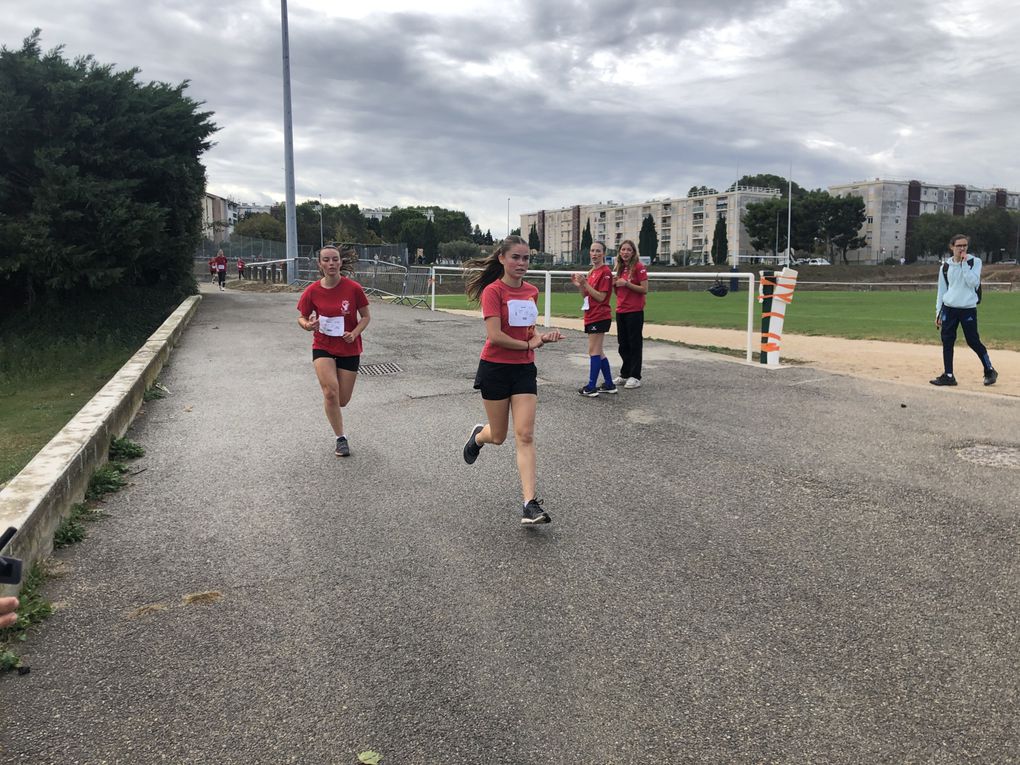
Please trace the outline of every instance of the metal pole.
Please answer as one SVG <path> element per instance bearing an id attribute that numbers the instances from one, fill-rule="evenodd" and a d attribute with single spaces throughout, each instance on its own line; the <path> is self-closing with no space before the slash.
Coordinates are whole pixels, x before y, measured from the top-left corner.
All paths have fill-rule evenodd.
<path id="1" fill-rule="evenodd" d="M 511 236 L 510 235 L 510 203 L 511 197 L 508 196 L 507 209 L 507 237 Z"/>
<path id="2" fill-rule="evenodd" d="M 792 161 L 790 167 L 790 176 L 788 180 L 788 219 L 787 242 L 786 256 L 784 265 L 789 267 L 792 254 Z"/>
<path id="3" fill-rule="evenodd" d="M 552 275 L 550 271 L 545 271 L 545 289 L 544 326 L 548 329 L 551 325 L 551 313 L 552 291 L 551 281 Z"/>
<path id="4" fill-rule="evenodd" d="M 782 211 L 777 211 L 776 219 L 775 236 L 775 245 L 774 254 L 778 264 L 778 253 L 779 231 L 779 219 Z"/>
<path id="5" fill-rule="evenodd" d="M 297 265 L 297 246 L 294 168 L 290 68 L 289 38 L 287 6 L 287 0 L 281 0 L 282 54 L 282 63 L 284 110 L 285 170 L 286 207 L 286 257 Z M 296 266 L 291 273 L 292 279 L 296 280 L 297 272 Z"/>
<path id="6" fill-rule="evenodd" d="M 320 227 L 320 251 L 323 247 L 323 215 L 322 196 L 323 195 L 319 194 L 319 205 Z"/>

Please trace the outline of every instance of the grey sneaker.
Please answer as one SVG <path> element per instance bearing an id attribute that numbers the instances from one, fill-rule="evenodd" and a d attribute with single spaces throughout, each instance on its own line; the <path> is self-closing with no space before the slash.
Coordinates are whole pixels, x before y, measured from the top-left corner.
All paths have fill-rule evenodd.
<path id="1" fill-rule="evenodd" d="M 614 385 L 608 388 L 605 383 L 599 384 L 598 390 L 600 393 L 611 394 L 618 394 L 619 390 L 618 386 Z"/>
<path id="2" fill-rule="evenodd" d="M 339 457 L 347 457 L 351 455 L 351 453 L 348 442 L 346 437 L 341 436 L 336 438 L 335 454 Z"/>
<path id="3" fill-rule="evenodd" d="M 580 395 L 588 397 L 597 397 L 600 393 L 599 389 L 595 388 L 590 388 L 586 386 L 579 389 L 578 392 Z"/>
<path id="4" fill-rule="evenodd" d="M 551 519 L 547 512 L 542 509 L 541 500 L 533 499 L 526 503 L 523 509 L 521 521 L 521 525 L 529 525 L 550 523 Z"/>
<path id="5" fill-rule="evenodd" d="M 990 368 L 984 372 L 984 385 L 987 386 L 993 385 L 997 380 L 998 375 L 996 370 L 994 368 Z"/>
<path id="6" fill-rule="evenodd" d="M 946 374 L 942 374 L 937 378 L 930 380 L 930 384 L 938 386 L 954 386 L 958 385 L 955 377 Z"/>
<path id="7" fill-rule="evenodd" d="M 474 463 L 478 457 L 482 446 L 477 443 L 475 438 L 481 431 L 484 427 L 484 424 L 477 424 L 474 428 L 464 446 L 463 451 L 464 461 L 470 465 Z"/>

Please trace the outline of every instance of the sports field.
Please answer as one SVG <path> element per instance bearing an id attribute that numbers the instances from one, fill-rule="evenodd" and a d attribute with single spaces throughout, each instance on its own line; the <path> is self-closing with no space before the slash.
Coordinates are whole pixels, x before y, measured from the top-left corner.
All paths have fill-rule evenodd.
<path id="1" fill-rule="evenodd" d="M 857 292 L 802 291 L 796 293 L 787 310 L 785 332 L 795 334 L 934 344 L 940 343 L 934 324 L 935 291 L 904 292 L 892 291 Z M 731 293 L 723 298 L 717 298 L 704 291 L 655 291 L 654 284 L 648 298 L 645 316 L 646 323 L 741 329 L 746 327 L 746 292 Z M 1020 351 L 1020 292 L 986 292 L 979 309 L 979 324 L 982 341 L 990 348 Z M 553 292 L 552 314 L 581 318 L 580 300 L 575 292 Z M 437 295 L 437 308 L 467 309 L 476 307 L 462 295 Z M 544 299 L 540 294 L 540 310 L 544 310 Z M 756 321 L 760 309 L 755 303 Z"/>

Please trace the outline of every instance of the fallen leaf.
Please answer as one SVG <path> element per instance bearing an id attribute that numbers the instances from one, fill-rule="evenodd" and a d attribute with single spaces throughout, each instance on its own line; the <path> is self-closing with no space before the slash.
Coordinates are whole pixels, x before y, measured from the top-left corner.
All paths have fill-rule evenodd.
<path id="1" fill-rule="evenodd" d="M 207 591 L 203 592 L 199 592 L 186 594 L 182 599 L 183 604 L 187 605 L 198 604 L 206 604 L 215 602 L 222 599 L 223 595 L 218 591 Z"/>
<path id="2" fill-rule="evenodd" d="M 160 612 L 166 610 L 168 606 L 162 603 L 152 603 L 139 607 L 128 613 L 127 618 L 130 619 L 134 619 L 154 613 Z"/>
<path id="3" fill-rule="evenodd" d="M 192 412 L 193 408 L 192 406 L 186 406 L 183 411 L 188 412 Z"/>
<path id="4" fill-rule="evenodd" d="M 382 754 L 369 750 L 358 754 L 358 761 L 364 765 L 379 765 L 382 758 Z"/>

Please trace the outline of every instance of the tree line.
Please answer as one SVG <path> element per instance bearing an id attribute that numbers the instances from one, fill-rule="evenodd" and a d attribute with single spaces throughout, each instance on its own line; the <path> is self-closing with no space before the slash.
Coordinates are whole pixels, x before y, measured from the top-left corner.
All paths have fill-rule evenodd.
<path id="1" fill-rule="evenodd" d="M 40 46 L 41 31 L 36 29 L 17 51 L 0 47 L 0 217 L 0 318 L 33 304 L 87 301 L 91 293 L 140 284 L 178 298 L 195 290 L 191 257 L 201 238 L 201 207 L 206 173 L 199 159 L 217 128 L 198 103 L 185 95 L 187 83 L 138 82 L 136 68 L 119 72 L 86 56 L 68 62 L 59 46 L 44 54 Z"/>

